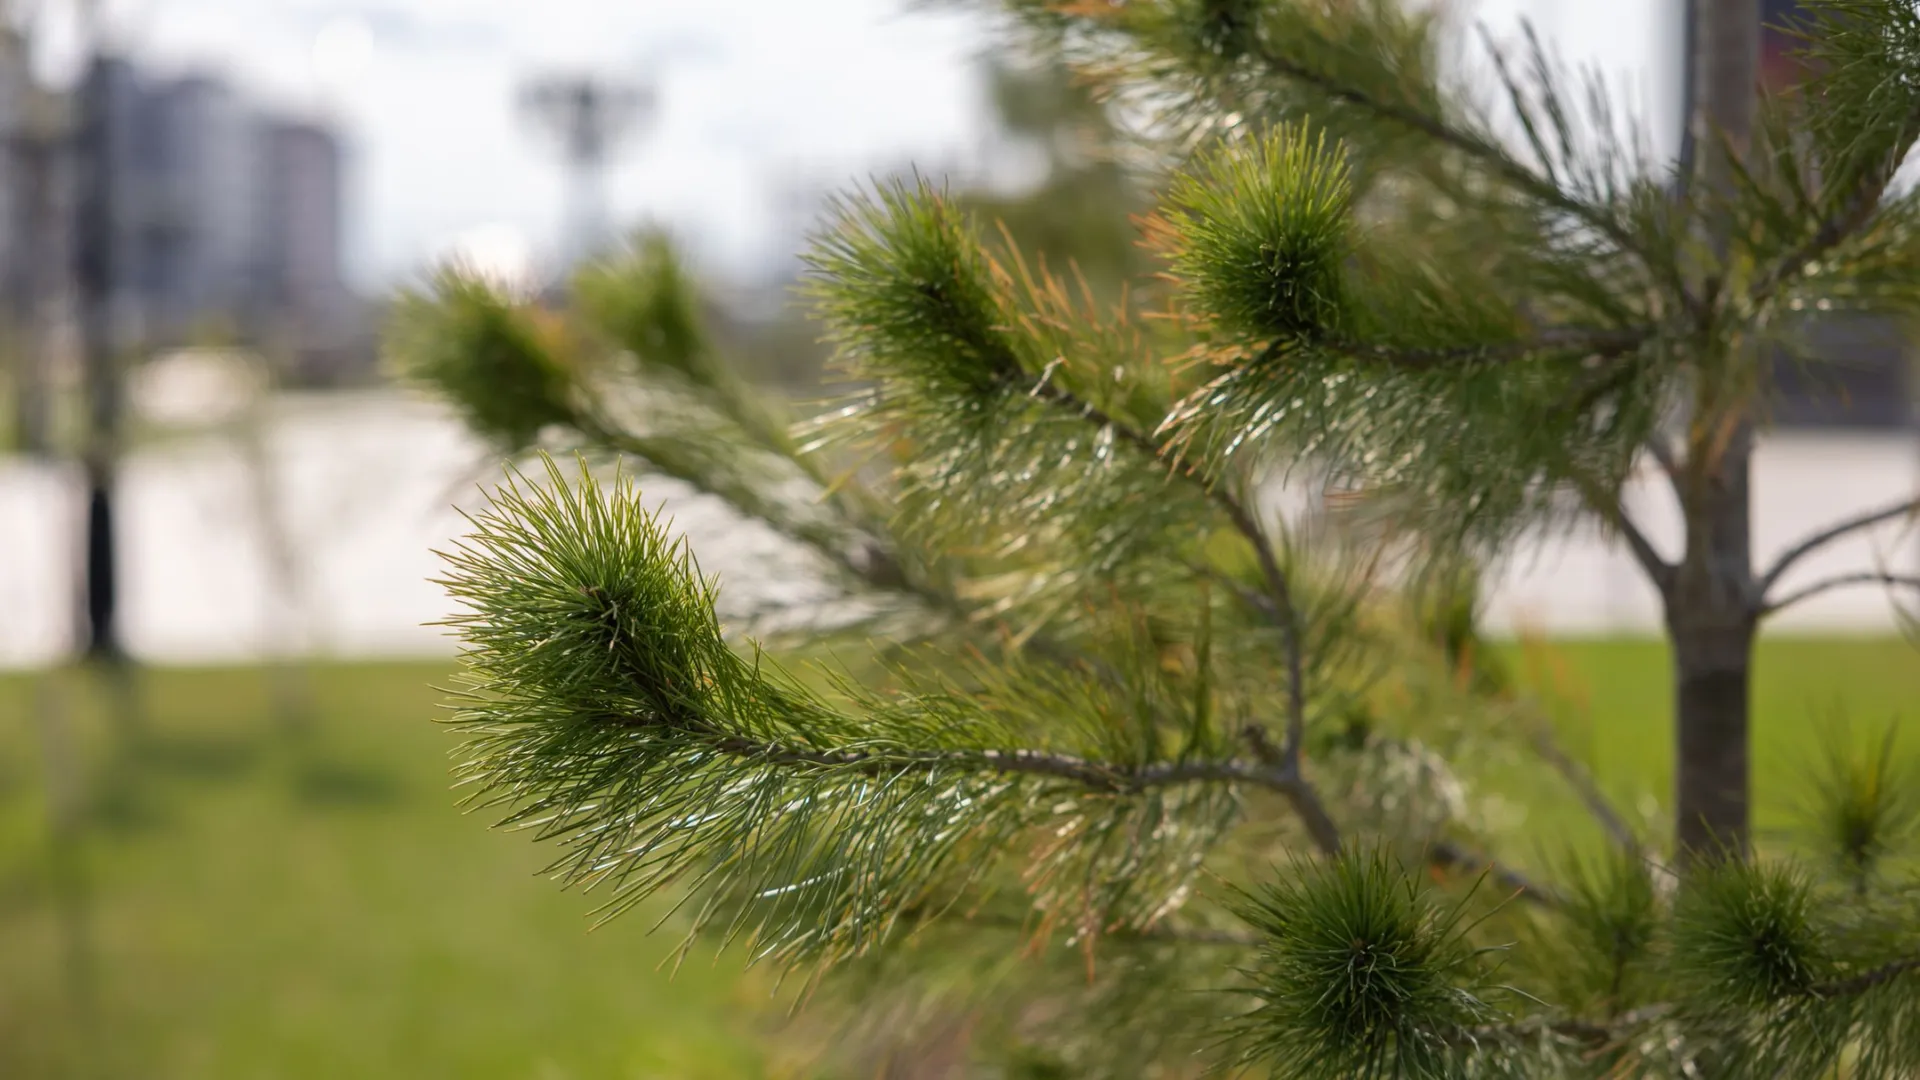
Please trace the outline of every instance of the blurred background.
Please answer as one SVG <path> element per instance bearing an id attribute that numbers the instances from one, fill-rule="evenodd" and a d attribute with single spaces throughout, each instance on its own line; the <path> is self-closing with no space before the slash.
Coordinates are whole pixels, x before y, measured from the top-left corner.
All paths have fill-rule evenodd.
<path id="1" fill-rule="evenodd" d="M 1126 218 L 1152 197 L 1123 155 L 1117 124 L 1060 70 L 1007 47 L 987 4 L 859 0 L 595 3 L 591 0 L 0 0 L 0 1076 L 685 1076 L 804 1075 L 810 1051 L 736 959 L 658 969 L 674 938 L 637 917 L 586 934 L 588 902 L 535 880 L 542 853 L 460 817 L 447 777 L 448 738 L 431 723 L 454 663 L 436 559 L 500 464 L 442 407 L 383 379 L 378 340 L 389 296 L 444 260 L 463 260 L 523 290 L 551 289 L 580 260 L 643 222 L 665 227 L 694 261 L 722 347 L 801 409 L 822 394 L 822 351 L 792 295 L 806 233 L 833 192 L 911 168 L 939 178 L 1033 249 L 1078 261 L 1097 284 L 1149 271 Z M 1554 533 L 1519 552 L 1490 579 L 1485 617 L 1496 634 L 1551 643 L 1550 676 L 1593 731 L 1597 771 L 1628 798 L 1668 785 L 1667 679 L 1655 598 L 1630 559 L 1595 535 Z M 1797 374 L 1757 463 L 1757 547 L 1769 553 L 1821 522 L 1920 488 L 1920 384 L 1909 344 L 1881 325 L 1836 321 L 1820 330 L 1821 362 Z M 1759 768 L 1785 767 L 1794 747 L 1766 735 L 1832 705 L 1879 719 L 1920 700 L 1920 678 L 1884 595 L 1834 592 L 1783 617 L 1764 648 Z M 1683 16 L 1679 0 L 1484 0 L 1469 11 L 1502 36 L 1528 18 L 1569 60 L 1597 65 L 1663 158 L 1678 147 Z M 738 611 L 805 606 L 819 591 L 782 541 L 665 482 L 651 483 Z M 1920 539 L 1879 534 L 1832 547 L 1806 569 L 1920 566 Z M 1657 543 L 1678 544 L 1678 512 L 1650 480 L 1629 500 Z"/>

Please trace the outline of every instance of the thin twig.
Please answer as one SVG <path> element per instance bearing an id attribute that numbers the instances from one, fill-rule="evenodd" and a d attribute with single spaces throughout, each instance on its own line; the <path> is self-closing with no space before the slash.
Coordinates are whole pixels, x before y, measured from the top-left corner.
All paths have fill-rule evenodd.
<path id="1" fill-rule="evenodd" d="M 1097 932 L 1100 941 L 1128 944 L 1186 944 L 1241 948 L 1257 947 L 1263 940 L 1257 933 L 1240 930 L 1155 925 L 1147 927 L 1118 926 Z M 971 927 L 1030 934 L 1037 932 L 1030 919 L 999 912 L 960 915 L 957 920 Z M 930 916 L 946 909 L 942 908 L 933 911 L 916 904 L 900 913 L 897 921 L 931 923 Z"/>
<path id="2" fill-rule="evenodd" d="M 1049 380 L 1034 387 L 1033 396 L 1072 411 L 1097 426 L 1111 430 L 1115 437 L 1155 459 L 1166 462 L 1178 476 L 1198 486 L 1214 503 L 1224 510 L 1234 526 L 1252 545 L 1280 622 L 1287 670 L 1287 738 L 1280 755 L 1280 765 L 1298 779 L 1304 741 L 1306 708 L 1303 637 L 1299 614 L 1288 577 L 1263 529 L 1246 505 L 1184 455 L 1174 454 L 1147 434 L 1123 422 Z M 1339 849 L 1338 832 L 1318 799 L 1302 782 L 1297 785 L 1300 795 L 1290 795 L 1318 844 L 1330 853 Z"/>
<path id="3" fill-rule="evenodd" d="M 1764 596 L 1795 563 L 1822 547 L 1847 535 L 1907 516 L 1920 517 L 1920 497 L 1915 497 L 1844 520 L 1805 539 L 1782 554 L 1760 579 L 1760 595 Z"/>
<path id="4" fill-rule="evenodd" d="M 1258 611 L 1268 618 L 1277 621 L 1280 617 L 1279 609 L 1271 597 L 1234 579 L 1228 575 L 1206 566 L 1194 566 L 1194 573 L 1210 582 L 1217 583 L 1231 592 L 1246 605 Z"/>
<path id="5" fill-rule="evenodd" d="M 1550 888 L 1535 882 L 1511 868 L 1496 863 L 1491 858 L 1463 847 L 1450 840 L 1440 839 L 1428 845 L 1428 859 L 1434 866 L 1466 870 L 1485 870 L 1492 881 L 1503 889 L 1514 893 L 1527 902 L 1548 907 L 1557 906 L 1560 899 L 1557 893 Z"/>
<path id="6" fill-rule="evenodd" d="M 1328 855 L 1340 851 L 1340 834 L 1315 790 L 1296 767 L 1280 762 L 1254 726 L 1247 729 L 1259 760 L 1178 761 L 1144 766 L 1122 767 L 1071 756 L 1026 750 L 874 751 L 817 750 L 730 736 L 709 736 L 708 743 L 718 752 L 778 765 L 850 770 L 865 775 L 895 775 L 906 772 L 946 769 L 1017 775 L 1038 775 L 1068 781 L 1095 792 L 1127 794 L 1197 783 L 1246 783 L 1272 790 L 1288 799 L 1318 847 Z"/>
<path id="7" fill-rule="evenodd" d="M 1798 603 L 1829 591 L 1848 586 L 1867 584 L 1879 584 L 1894 588 L 1909 588 L 1920 590 L 1920 576 L 1891 574 L 1880 572 L 1855 572 L 1819 581 L 1792 592 L 1777 600 L 1763 604 L 1758 614 L 1762 617 L 1770 616 Z"/>
<path id="8" fill-rule="evenodd" d="M 1593 1021 L 1565 1018 L 1533 1017 L 1513 1023 L 1481 1026 L 1470 1030 L 1474 1039 L 1486 1039 L 1548 1033 L 1594 1045 L 1611 1043 L 1620 1037 L 1622 1033 L 1662 1019 L 1675 1010 L 1670 1003 L 1659 1003 L 1639 1008 L 1602 1021 Z"/>
<path id="9" fill-rule="evenodd" d="M 1868 991 L 1911 973 L 1920 972 L 1920 956 L 1911 956 L 1885 964 L 1849 978 L 1817 984 L 1807 992 L 1811 995 L 1826 998 L 1850 996 Z"/>
<path id="10" fill-rule="evenodd" d="M 1554 1019 L 1535 1017 L 1509 1024 L 1488 1025 L 1472 1029 L 1470 1035 L 1476 1039 L 1519 1036 L 1545 1032 L 1597 1046 L 1614 1043 L 1626 1033 L 1669 1017 L 1678 1010 L 1671 1001 L 1646 1005 L 1604 1020 Z M 1799 996 L 1814 998 L 1848 997 L 1869 991 L 1920 970 L 1920 957 L 1908 957 L 1885 964 L 1849 978 L 1819 983 L 1805 989 Z"/>
<path id="11" fill-rule="evenodd" d="M 1616 810 L 1587 769 L 1566 754 L 1543 722 L 1537 728 L 1534 741 L 1535 752 L 1561 776 L 1608 835 L 1622 850 L 1630 854 L 1639 854 L 1642 849 L 1639 839 Z"/>
<path id="12" fill-rule="evenodd" d="M 1597 1046 L 1614 1043 L 1626 1033 L 1666 1018 L 1678 1011 L 1675 1003 L 1663 1002 L 1646 1005 L 1604 1020 L 1554 1019 L 1535 1017 L 1509 1024 L 1489 1025 L 1471 1029 L 1471 1037 L 1478 1039 L 1518 1036 L 1545 1032 Z M 1920 957 L 1906 957 L 1848 978 L 1815 984 L 1801 992 L 1800 996 L 1815 998 L 1847 997 L 1866 992 L 1920 970 Z"/>
<path id="13" fill-rule="evenodd" d="M 1588 508 L 1622 536 L 1634 558 L 1663 595 L 1670 590 L 1676 569 L 1658 554 L 1644 533 L 1627 513 L 1617 494 L 1607 491 L 1589 476 L 1576 470 L 1570 470 L 1569 475 Z"/>
<path id="14" fill-rule="evenodd" d="M 1323 853 L 1333 855 L 1341 851 L 1341 836 L 1317 791 L 1301 774 L 1298 754 L 1289 759 L 1284 749 L 1275 748 L 1267 738 L 1265 728 L 1257 724 L 1250 724 L 1243 728 L 1241 734 L 1258 760 L 1279 775 L 1293 778 L 1294 783 L 1281 791 L 1304 824 L 1313 840 Z"/>
<path id="15" fill-rule="evenodd" d="M 1225 929 L 1171 928 L 1157 927 L 1136 930 L 1124 929 L 1108 931 L 1102 937 L 1108 940 L 1203 945 L 1236 948 L 1254 948 L 1262 943 L 1262 937 L 1256 933 Z"/>

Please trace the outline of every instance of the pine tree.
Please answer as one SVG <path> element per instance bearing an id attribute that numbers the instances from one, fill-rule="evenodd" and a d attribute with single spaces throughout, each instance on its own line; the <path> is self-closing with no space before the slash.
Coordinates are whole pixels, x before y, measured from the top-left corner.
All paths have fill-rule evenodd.
<path id="1" fill-rule="evenodd" d="M 1578 86 L 1535 42 L 1493 52 L 1503 93 L 1488 103 L 1446 75 L 1440 15 L 1381 0 L 1012 0 L 1025 25 L 1154 127 L 1169 170 L 1143 232 L 1165 271 L 1109 307 L 1032 260 L 926 180 L 881 184 L 841 202 L 810 255 L 816 312 L 855 386 L 844 402 L 793 429 L 703 341 L 689 278 L 659 236 L 582 274 L 566 311 L 546 311 L 454 270 L 401 304 L 392 352 L 506 451 L 562 447 L 617 456 L 715 497 L 810 549 L 853 601 L 825 621 L 752 643 L 721 626 L 713 581 L 626 474 L 546 465 L 511 477 L 446 559 L 471 686 L 457 704 L 473 801 L 559 845 L 562 879 L 604 892 L 609 916 L 671 886 L 699 929 L 856 995 L 882 1023 L 911 1023 L 913 1001 L 964 1000 L 1003 1076 L 1194 1075 L 1209 1068 L 1292 1077 L 1910 1077 L 1920 1073 L 1920 902 L 1903 855 L 1920 825 L 1920 784 L 1885 741 L 1865 752 L 1839 734 L 1812 773 L 1799 845 L 1755 852 L 1749 838 L 1745 743 L 1751 642 L 1765 616 L 1831 587 L 1917 583 L 1873 570 L 1784 592 L 1784 572 L 1832 540 L 1915 512 L 1912 501 L 1833 524 L 1757 572 L 1748 539 L 1748 453 L 1768 407 L 1766 348 L 1792 344 L 1804 311 L 1920 311 L 1920 196 L 1890 186 L 1920 127 L 1920 16 L 1905 0 L 1826 0 L 1810 7 L 1802 90 L 1749 100 L 1751 39 L 1721 40 L 1753 6 L 1702 0 L 1703 37 L 1737 62 L 1704 75 L 1695 175 L 1676 185 L 1609 113 L 1605 89 Z M 1453 678 L 1466 638 L 1452 585 L 1530 528 L 1591 518 L 1623 537 L 1664 597 L 1675 650 L 1680 771 L 1671 848 L 1635 830 L 1497 679 Z M 1515 739 L 1535 746 L 1616 842 L 1523 875 L 1471 810 L 1487 756 Z M 1686 512 L 1687 549 L 1669 563 L 1624 513 L 1619 492 L 1643 454 L 1659 462 Z M 1277 468 L 1313 471 L 1343 494 L 1331 519 L 1283 521 L 1258 496 Z"/>

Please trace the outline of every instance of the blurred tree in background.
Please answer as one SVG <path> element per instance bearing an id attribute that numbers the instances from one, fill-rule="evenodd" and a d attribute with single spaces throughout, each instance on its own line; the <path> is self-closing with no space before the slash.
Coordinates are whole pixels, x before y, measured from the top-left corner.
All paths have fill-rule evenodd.
<path id="1" fill-rule="evenodd" d="M 911 1040 L 913 1058 L 1005 1076 L 1181 1076 L 1213 1069 L 1295 1077 L 1908 1077 L 1920 1068 L 1920 911 L 1897 854 L 1914 839 L 1916 788 L 1891 753 L 1838 742 L 1809 787 L 1805 861 L 1750 849 L 1745 750 L 1747 666 L 1761 617 L 1830 586 L 1904 580 L 1869 572 L 1787 593 L 1777 579 L 1801 554 L 1914 508 L 1882 508 L 1817 533 L 1763 574 L 1751 567 L 1747 474 L 1769 390 L 1757 349 L 1809 303 L 1911 313 L 1920 201 L 1887 188 L 1920 128 L 1920 14 L 1892 0 L 1816 4 L 1805 92 L 1754 100 L 1752 6 L 1703 0 L 1701 39 L 1737 56 L 1704 66 L 1698 172 L 1679 194 L 1596 94 L 1584 95 L 1537 45 L 1497 49 L 1498 109 L 1444 71 L 1442 13 L 1376 0 L 1170 0 L 1066 4 L 1014 1 L 1034 35 L 1148 127 L 1169 174 L 1141 231 L 1165 276 L 1133 292 L 1124 263 L 1062 267 L 1054 251 L 1101 249 L 1064 215 L 996 230 L 969 199 L 924 182 L 886 183 L 837 203 L 810 256 L 816 313 L 855 389 L 836 407 L 793 428 L 709 344 L 687 274 L 657 236 L 583 273 L 559 311 L 452 272 L 399 305 L 394 359 L 448 396 L 504 453 L 576 449 L 591 459 L 512 475 L 447 562 L 472 684 L 459 703 L 473 799 L 561 846 L 554 870 L 616 913 L 663 887 L 683 890 L 696 927 L 850 996 L 880 1043 Z M 1675 648 L 1680 777 L 1670 843 L 1631 827 L 1499 677 L 1472 662 L 1471 570 L 1532 528 L 1586 517 L 1623 535 L 1666 601 Z M 806 620 L 760 619 L 758 643 L 722 629 L 711 580 L 632 481 L 594 468 L 610 456 L 717 498 L 806 548 L 845 600 Z M 1607 854 L 1523 862 L 1480 802 L 1521 753 L 1549 766 L 1612 841 Z M 1669 564 L 1626 517 L 1618 494 L 1642 454 L 1661 463 L 1686 514 L 1688 549 Z M 1332 509 L 1284 517 L 1264 500 L 1278 469 L 1314 477 Z M 860 1065 L 912 1074 L 880 1049 Z"/>
<path id="2" fill-rule="evenodd" d="M 983 62 L 991 100 L 1005 136 L 1044 166 L 1037 184 L 1005 195 L 981 189 L 957 193 L 956 202 L 1007 232 L 1014 246 L 1056 271 L 1077 270 L 1101 300 L 1114 302 L 1122 285 L 1134 285 L 1153 269 L 1130 217 L 1151 209 L 1151 190 L 1144 174 L 1152 163 L 1133 154 L 1105 103 L 1053 52 L 1034 55 L 996 54 Z"/>
<path id="3" fill-rule="evenodd" d="M 1000 144 L 989 164 L 1014 165 L 1020 174 L 998 181 L 968 174 L 947 181 L 954 200 L 1007 231 L 1017 246 L 1056 269 L 1075 268 L 1103 302 L 1114 300 L 1123 284 L 1137 288 L 1152 266 L 1130 217 L 1150 209 L 1152 157 L 1132 149 L 1108 109 L 1054 52 L 1015 49 L 991 51 L 978 61 Z M 817 390 L 830 353 L 819 341 L 819 327 L 801 304 L 786 303 L 765 320 L 742 323 L 726 344 L 750 378 L 807 396 Z M 817 212 L 820 200 L 804 190 L 792 196 Z"/>

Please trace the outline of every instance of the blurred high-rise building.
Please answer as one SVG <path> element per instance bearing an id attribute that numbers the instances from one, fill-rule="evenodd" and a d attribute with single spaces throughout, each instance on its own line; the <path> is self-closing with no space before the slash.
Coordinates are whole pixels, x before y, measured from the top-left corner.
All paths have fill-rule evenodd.
<path id="1" fill-rule="evenodd" d="M 314 123 L 275 118 L 265 120 L 258 130 L 259 167 L 257 264 L 270 331 L 293 346 L 308 374 L 320 377 L 335 374 L 358 359 L 364 335 L 357 302 L 342 279 L 343 192 L 344 160 L 338 139 L 330 129 Z"/>
<path id="2" fill-rule="evenodd" d="M 155 169 L 133 192 L 140 203 L 133 225 L 145 234 L 139 288 L 149 313 L 151 334 L 173 339 L 211 333 L 243 333 L 260 300 L 256 290 L 259 229 L 251 211 L 257 200 L 252 191 L 261 174 L 254 120 L 248 108 L 224 83 L 210 77 L 195 76 L 155 85 L 142 104 L 148 114 L 142 133 L 152 144 L 143 165 Z"/>
<path id="3" fill-rule="evenodd" d="M 323 125 L 274 114 L 211 74 L 157 77 L 125 58 L 105 58 L 95 65 L 87 93 L 98 99 L 101 128 L 85 141 L 82 155 L 57 153 L 54 167 L 101 175 L 96 198 L 79 217 L 48 207 L 32 181 L 46 182 L 46 165 L 34 172 L 34 144 L 24 138 L 23 103 L 39 92 L 27 71 L 0 40 L 0 128 L 7 136 L 0 158 L 0 299 L 11 321 L 22 320 L 44 288 L 34 285 L 35 250 L 77 242 L 72 235 L 52 241 L 31 231 L 51 218 L 79 231 L 102 230 L 99 242 L 83 248 L 104 268 L 115 347 L 154 349 L 193 344 L 244 344 L 267 348 L 305 377 L 335 381 L 371 366 L 372 349 L 364 310 L 345 283 L 343 268 L 343 154 L 336 134 Z"/>

